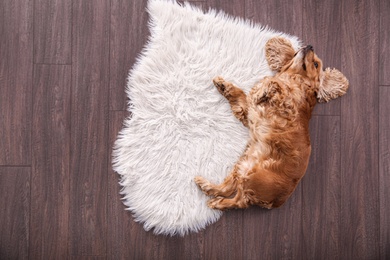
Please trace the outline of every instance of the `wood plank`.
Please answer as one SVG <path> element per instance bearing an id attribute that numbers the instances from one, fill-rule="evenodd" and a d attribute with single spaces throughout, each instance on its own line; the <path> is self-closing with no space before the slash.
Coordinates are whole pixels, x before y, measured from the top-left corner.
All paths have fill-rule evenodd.
<path id="1" fill-rule="evenodd" d="M 138 1 L 116 0 L 111 0 L 111 16 L 110 39 L 110 106 L 110 110 L 126 110 L 127 106 L 125 88 L 129 71 L 135 62 L 142 48 L 146 43 L 146 39 L 149 34 L 147 24 L 148 16 L 146 12 L 146 0 Z"/>
<path id="2" fill-rule="evenodd" d="M 70 148 L 70 111 L 71 67 L 62 65 L 34 65 L 33 103 L 33 129 L 32 146 L 33 150 L 31 196 L 31 204 L 30 259 L 68 259 L 69 221 L 69 170 Z"/>
<path id="3" fill-rule="evenodd" d="M 380 87 L 379 114 L 379 176 L 380 220 L 380 259 L 390 259 L 390 188 L 389 190 L 390 184 L 390 123 L 389 119 L 390 103 L 390 87 Z"/>
<path id="4" fill-rule="evenodd" d="M 75 260 L 102 260 L 106 259 L 106 256 L 72 256 L 72 258 L 70 259 Z"/>
<path id="5" fill-rule="evenodd" d="M 198 246 L 202 241 L 202 234 L 193 234 L 183 237 L 176 236 L 172 237 L 159 235 L 159 236 L 154 235 L 151 231 L 147 232 L 143 230 L 142 225 L 134 222 L 131 230 L 132 238 L 132 242 L 130 247 L 126 249 L 126 255 L 128 259 L 199 259 L 203 259 L 203 250 Z M 192 242 L 196 242 L 193 245 Z"/>
<path id="6" fill-rule="evenodd" d="M 341 158 L 341 227 L 340 231 L 341 237 L 342 259 L 377 259 L 379 255 L 379 220 L 378 163 L 378 102 L 379 91 L 378 84 L 378 65 L 379 1 L 363 1 L 347 0 L 342 2 L 342 70 L 350 81 L 351 88 L 341 102 L 341 145 L 342 149 Z"/>
<path id="7" fill-rule="evenodd" d="M 108 225 L 108 250 L 107 255 L 109 259 L 142 259 L 137 257 L 137 249 L 143 245 L 137 244 L 137 240 L 143 240 L 144 233 L 141 229 L 132 227 L 137 223 L 134 223 L 130 212 L 125 211 L 125 206 L 121 200 L 119 180 L 119 176 L 113 171 L 111 162 L 108 166 L 108 198 L 109 202 L 108 209 L 108 215 L 111 217 Z M 110 139 L 109 145 L 110 153 L 112 153 L 112 148 L 118 133 L 122 128 L 124 119 L 128 114 L 128 112 L 122 111 L 110 111 L 109 137 Z"/>
<path id="8" fill-rule="evenodd" d="M 71 64 L 72 53 L 71 52 L 71 45 L 72 41 L 71 37 L 72 1 L 54 0 L 34 0 L 34 63 L 57 64 Z"/>
<path id="9" fill-rule="evenodd" d="M 311 120 L 310 127 L 312 148 L 312 152 L 308 168 L 306 175 L 302 181 L 302 219 L 303 223 L 302 227 L 303 233 L 302 249 L 303 259 L 341 259 L 340 235 L 340 193 L 341 195 L 340 182 L 340 117 L 336 116 L 314 116 Z"/>
<path id="10" fill-rule="evenodd" d="M 390 75 L 388 72 L 390 69 L 390 61 L 388 57 L 390 57 L 390 14 L 390 1 L 386 0 L 380 0 L 380 30 L 379 37 L 380 41 L 379 46 L 379 68 L 383 68 L 379 70 L 379 81 L 380 85 L 385 85 L 390 86 Z"/>
<path id="11" fill-rule="evenodd" d="M 71 135 L 71 172 L 70 176 L 71 194 L 70 202 L 71 206 L 70 228 L 71 232 L 70 243 L 70 255 L 75 256 L 106 256 L 107 210 L 107 169 L 109 157 L 108 150 L 108 126 L 109 64 L 109 50 L 110 2 L 103 0 L 81 0 L 73 2 L 73 41 L 72 74 Z"/>
<path id="12" fill-rule="evenodd" d="M 0 167 L 0 206 L 2 210 L 0 212 L 0 259 L 27 259 L 29 256 L 28 252 L 29 242 L 29 226 L 30 194 L 30 167 Z"/>
<path id="13" fill-rule="evenodd" d="M 108 181 L 108 198 L 109 202 L 108 209 L 108 214 L 110 218 L 108 225 L 108 246 L 107 257 L 110 259 L 202 259 L 203 249 L 203 233 L 191 234 L 184 237 L 176 237 L 156 236 L 151 231 L 147 232 L 143 229 L 142 224 L 134 222 L 133 218 L 130 212 L 125 210 L 126 206 L 122 203 L 120 193 L 119 176 L 113 170 L 110 162 L 108 169 L 109 178 Z M 124 119 L 128 114 L 128 112 L 122 111 L 110 111 L 110 141 L 109 150 L 110 154 L 118 133 L 122 127 Z"/>
<path id="14" fill-rule="evenodd" d="M 5 0 L 0 2 L 0 72 L 0 165 L 31 165 L 31 120 L 31 105 L 32 57 L 33 34 L 32 31 L 32 1 L 26 0 Z"/>
<path id="15" fill-rule="evenodd" d="M 205 259 L 246 259 L 243 255 L 243 235 L 244 231 L 242 225 L 243 227 L 243 210 L 231 210 L 225 212 L 221 219 L 215 223 L 207 227 L 204 232 L 205 236 L 204 241 L 204 253 Z"/>
<path id="16" fill-rule="evenodd" d="M 269 26 L 271 28 L 276 30 L 294 35 L 302 38 L 302 7 L 302 0 L 277 0 L 273 1 L 261 0 L 245 0 L 245 17 L 258 23 Z"/>
<path id="17" fill-rule="evenodd" d="M 301 217 L 302 199 L 301 188 L 302 184 L 299 185 L 287 202 L 281 208 L 269 210 L 257 207 L 253 207 L 245 211 L 243 215 L 243 228 L 244 232 L 243 249 L 243 259 L 301 259 L 302 254 L 301 249 L 301 244 L 303 240 Z"/>
<path id="18" fill-rule="evenodd" d="M 324 65 L 324 69 L 327 67 L 341 69 L 341 25 L 341 1 L 334 0 L 324 1 L 317 1 L 303 0 L 303 31 L 302 39 L 304 44 L 310 44 L 313 46 L 316 53 L 322 60 Z M 341 99 L 336 99 L 329 103 L 319 104 L 315 107 L 314 114 L 317 115 L 340 115 L 340 107 Z"/>
<path id="19" fill-rule="evenodd" d="M 221 10 L 226 13 L 230 15 L 241 17 L 245 17 L 245 1 L 239 0 L 207 0 L 207 2 L 203 4 L 204 3 L 198 3 L 198 7 L 200 5 L 204 6 L 202 10 L 207 10 L 208 7 L 210 7 L 217 10 Z"/>
<path id="20" fill-rule="evenodd" d="M 299 259 L 302 254 L 301 250 L 302 232 L 301 214 L 302 200 L 302 184 L 299 184 L 294 192 L 287 202 L 280 208 L 272 210 L 268 210 L 259 208 L 253 208 L 245 212 L 243 216 L 243 226 L 245 231 L 243 247 L 244 249 L 244 258 L 249 259 Z M 285 0 L 269 1 L 263 0 L 259 1 L 255 0 L 247 0 L 245 8 L 246 18 L 262 24 L 267 25 L 274 29 L 301 37 L 302 33 L 302 0 Z"/>

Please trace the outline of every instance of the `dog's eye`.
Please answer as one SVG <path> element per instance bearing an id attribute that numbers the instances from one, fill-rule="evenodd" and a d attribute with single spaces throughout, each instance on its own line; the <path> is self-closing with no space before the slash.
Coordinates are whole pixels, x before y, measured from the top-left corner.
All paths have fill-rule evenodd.
<path id="1" fill-rule="evenodd" d="M 317 69 L 318 67 L 318 63 L 316 62 L 314 62 L 314 65 Z"/>

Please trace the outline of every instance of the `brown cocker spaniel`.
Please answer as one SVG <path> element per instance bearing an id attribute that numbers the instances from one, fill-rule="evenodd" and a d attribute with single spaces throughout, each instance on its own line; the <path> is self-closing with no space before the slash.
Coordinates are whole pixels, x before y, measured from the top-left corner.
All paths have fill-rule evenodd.
<path id="1" fill-rule="evenodd" d="M 313 47 L 309 45 L 295 52 L 289 41 L 280 37 L 269 39 L 266 45 L 266 57 L 271 69 L 277 72 L 275 76 L 266 77 L 254 86 L 247 96 L 240 88 L 217 76 L 213 81 L 220 93 L 229 101 L 233 114 L 250 130 L 250 137 L 246 150 L 240 158 L 222 184 L 216 185 L 199 176 L 194 179 L 197 184 L 206 195 L 214 197 L 207 202 L 209 207 L 222 210 L 233 208 L 246 208 L 251 205 L 257 205 L 268 209 L 279 207 L 288 199 L 305 173 L 307 168 L 311 151 L 309 132 L 309 122 L 313 109 L 317 102 L 329 101 L 345 94 L 348 87 L 348 81 L 342 73 L 335 69 L 323 69 L 322 62 L 313 51 Z"/>

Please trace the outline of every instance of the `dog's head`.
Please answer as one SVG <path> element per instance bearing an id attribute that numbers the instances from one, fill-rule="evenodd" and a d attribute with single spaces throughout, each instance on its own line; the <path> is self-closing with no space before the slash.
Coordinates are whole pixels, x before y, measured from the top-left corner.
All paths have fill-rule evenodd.
<path id="1" fill-rule="evenodd" d="M 266 56 L 271 68 L 276 68 L 279 73 L 299 74 L 305 79 L 305 83 L 309 85 L 313 89 L 317 99 L 320 102 L 327 102 L 345 94 L 348 88 L 349 84 L 348 80 L 341 72 L 335 69 L 326 68 L 324 71 L 322 62 L 315 53 L 312 46 L 308 45 L 295 52 L 290 43 L 283 38 L 273 38 L 267 42 L 266 49 Z M 277 59 L 274 57 L 280 57 Z"/>

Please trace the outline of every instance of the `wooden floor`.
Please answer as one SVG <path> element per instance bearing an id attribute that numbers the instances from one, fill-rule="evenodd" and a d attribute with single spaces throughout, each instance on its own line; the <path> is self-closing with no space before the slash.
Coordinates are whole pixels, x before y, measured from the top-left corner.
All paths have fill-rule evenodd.
<path id="1" fill-rule="evenodd" d="M 262 259 L 390 259 L 390 0 L 316 0 L 213 0 L 197 1 L 195 5 L 221 9 L 233 15 L 243 17 L 301 37 L 307 43 L 311 44 L 327 66 L 339 68 L 350 80 L 350 90 L 345 97 L 329 104 L 317 106 L 311 125 L 313 151 L 308 172 L 289 201 L 282 208 L 269 211 L 258 208 L 228 211 L 219 221 L 202 232 L 184 237 L 155 236 L 133 221 L 130 213 L 125 211 L 119 195 L 118 177 L 111 169 L 110 157 L 112 145 L 126 115 L 126 97 L 124 91 L 127 73 L 148 37 L 146 0 L 0 0 L 0 259 Z"/>

